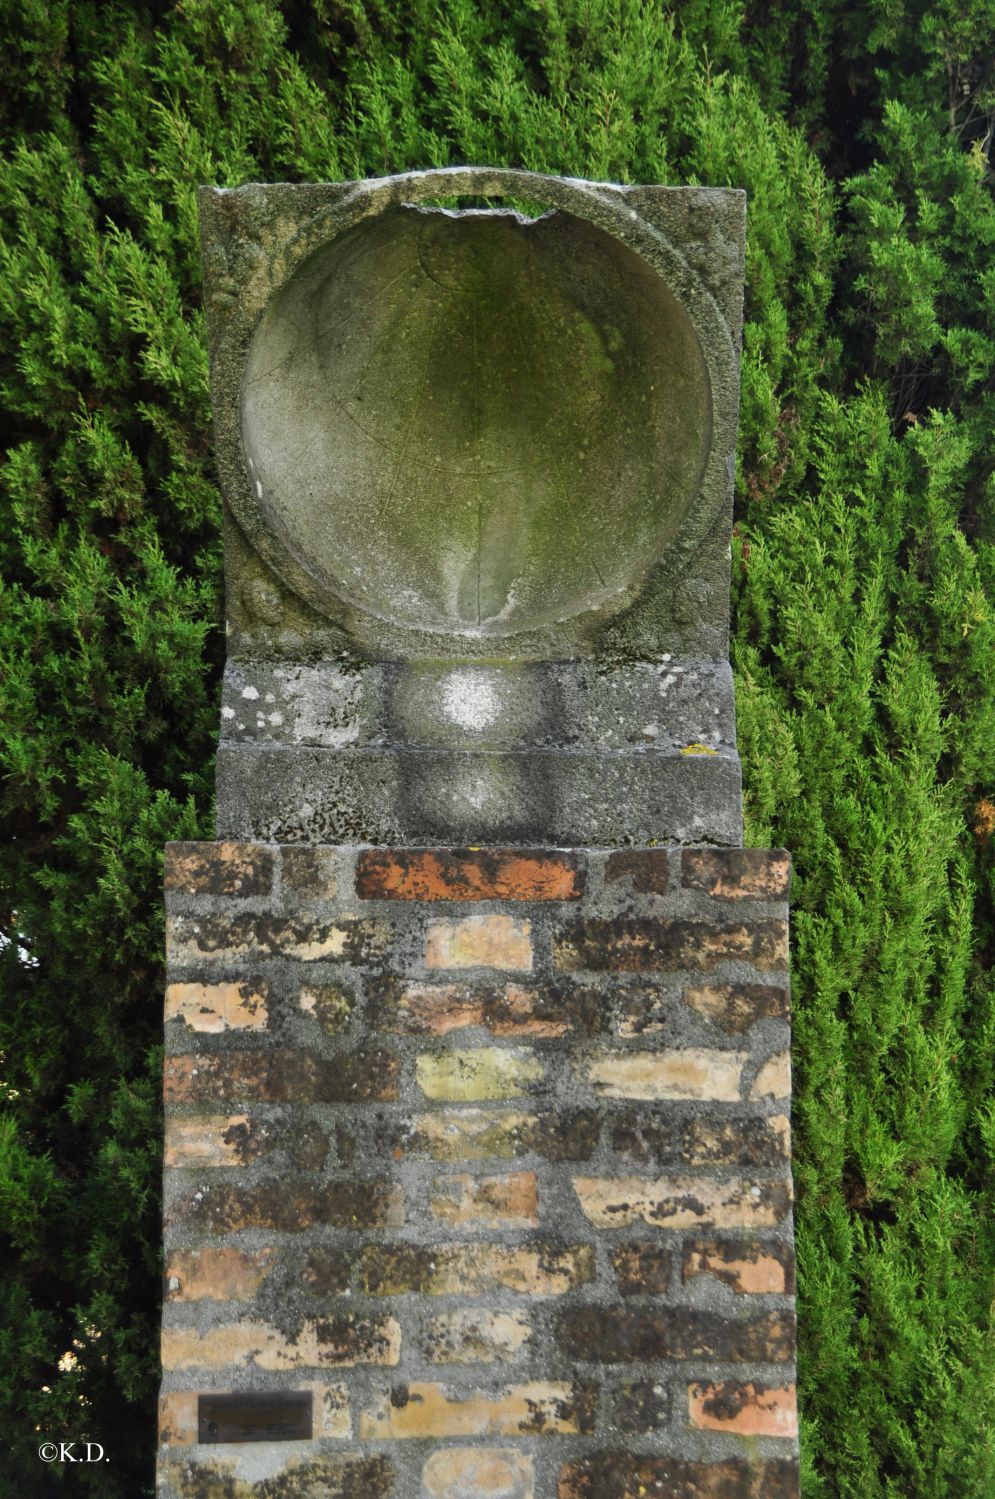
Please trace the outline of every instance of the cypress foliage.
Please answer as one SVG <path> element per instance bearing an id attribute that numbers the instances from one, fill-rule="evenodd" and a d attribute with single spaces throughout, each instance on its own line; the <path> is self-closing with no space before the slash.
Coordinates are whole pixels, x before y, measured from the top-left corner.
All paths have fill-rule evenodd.
<path id="1" fill-rule="evenodd" d="M 981 1499 L 995 1491 L 995 1333 L 992 1328 L 995 1004 L 995 619 L 995 380 L 995 214 L 989 158 L 995 107 L 995 19 L 990 0 L 867 0 L 682 0 L 409 0 L 0 0 L 0 396 L 4 411 L 0 488 L 3 885 L 0 1035 L 0 1432 L 0 1499 L 79 1492 L 120 1499 L 151 1493 L 158 1327 L 161 849 L 167 838 L 212 836 L 211 777 L 221 642 L 219 507 L 212 461 L 194 191 L 199 182 L 326 180 L 468 161 L 617 180 L 728 184 L 749 190 L 748 290 L 734 560 L 734 657 L 750 842 L 787 845 L 795 855 L 793 967 L 804 1492 L 813 1499 Z M 42 1468 L 35 1449 L 42 1439 L 101 1441 L 108 1464 Z"/>

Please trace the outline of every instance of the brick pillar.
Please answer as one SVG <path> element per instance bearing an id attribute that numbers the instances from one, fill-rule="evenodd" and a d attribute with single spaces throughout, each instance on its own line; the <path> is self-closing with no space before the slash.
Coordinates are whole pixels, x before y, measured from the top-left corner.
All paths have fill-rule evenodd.
<path id="1" fill-rule="evenodd" d="M 388 849 L 221 842 L 170 845 L 166 867 L 169 978 L 166 999 L 165 1291 L 159 1499 L 786 1499 L 798 1494 L 795 1412 L 786 853 L 732 848 L 521 849 Z M 312 1437 L 218 1444 L 198 1441 L 198 1401 L 214 1392 L 310 1392 Z"/>

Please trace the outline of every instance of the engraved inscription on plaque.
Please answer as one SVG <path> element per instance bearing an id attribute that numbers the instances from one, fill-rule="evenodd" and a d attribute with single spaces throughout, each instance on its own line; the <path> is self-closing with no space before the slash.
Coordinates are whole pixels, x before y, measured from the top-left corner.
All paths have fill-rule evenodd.
<path id="1" fill-rule="evenodd" d="M 263 1391 L 226 1394 L 200 1395 L 198 1399 L 198 1439 L 200 1443 L 228 1443 L 309 1439 L 312 1435 L 312 1392 Z"/>

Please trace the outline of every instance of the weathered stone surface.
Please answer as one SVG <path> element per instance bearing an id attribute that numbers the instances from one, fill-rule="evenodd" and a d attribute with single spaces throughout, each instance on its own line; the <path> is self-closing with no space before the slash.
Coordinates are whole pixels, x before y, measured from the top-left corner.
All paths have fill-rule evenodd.
<path id="1" fill-rule="evenodd" d="M 545 901 L 577 900 L 583 894 L 585 869 L 579 853 L 488 849 L 466 850 L 428 850 L 368 849 L 358 855 L 356 869 L 356 890 L 362 899 L 402 899 L 423 901 L 514 900 Z"/>

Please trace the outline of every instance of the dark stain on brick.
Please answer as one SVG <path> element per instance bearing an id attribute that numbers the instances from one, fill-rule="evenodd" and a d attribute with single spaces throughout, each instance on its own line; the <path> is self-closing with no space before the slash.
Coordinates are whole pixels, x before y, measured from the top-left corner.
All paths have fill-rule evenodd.
<path id="1" fill-rule="evenodd" d="M 768 1118 L 754 1116 L 740 1119 L 726 1119 L 704 1116 L 685 1121 L 681 1128 L 681 1142 L 685 1159 L 692 1165 L 721 1164 L 755 1167 L 781 1164 L 786 1160 L 785 1137 L 772 1124 Z"/>
<path id="2" fill-rule="evenodd" d="M 653 1241 L 627 1243 L 618 1247 L 612 1253 L 612 1260 L 620 1293 L 625 1296 L 642 1295 L 665 1295 L 668 1289 L 671 1269 L 671 1256 L 668 1249 Z"/>
<path id="3" fill-rule="evenodd" d="M 709 1463 L 664 1456 L 641 1456 L 618 1450 L 599 1452 L 568 1462 L 561 1471 L 556 1499 L 654 1499 L 760 1499 L 799 1499 L 798 1464 L 790 1459 L 756 1460 L 751 1462 L 735 1459 Z"/>
<path id="4" fill-rule="evenodd" d="M 668 852 L 662 849 L 634 849 L 617 851 L 610 854 L 605 864 L 605 883 L 612 883 L 625 879 L 629 880 L 634 891 L 641 893 L 663 895 L 667 892 L 670 866 Z"/>
<path id="5" fill-rule="evenodd" d="M 340 1293 L 348 1289 L 350 1283 L 352 1259 L 345 1251 L 325 1246 L 310 1249 L 305 1258 L 302 1275 L 303 1282 L 315 1293 L 322 1295 Z"/>
<path id="6" fill-rule="evenodd" d="M 615 1114 L 610 1131 L 610 1149 L 642 1162 L 664 1165 L 677 1164 L 682 1160 L 679 1124 L 668 1114 L 652 1114 L 647 1110 L 628 1109 Z"/>
<path id="7" fill-rule="evenodd" d="M 178 1475 L 175 1481 L 184 1499 L 313 1499 L 319 1492 L 323 1499 L 390 1499 L 394 1494 L 394 1469 L 387 1458 L 324 1457 L 308 1460 L 288 1471 L 260 1481 L 239 1480 L 228 1469 L 212 1464 L 186 1463 L 169 1471 Z"/>
<path id="8" fill-rule="evenodd" d="M 773 919 L 731 923 L 629 917 L 618 919 L 590 918 L 574 922 L 553 937 L 553 958 L 559 969 L 597 971 L 706 970 L 731 960 L 751 963 L 764 970 L 787 967 L 787 924 Z"/>
<path id="9" fill-rule="evenodd" d="M 226 1183 L 216 1183 L 198 1196 L 190 1192 L 167 1213 L 167 1221 L 200 1224 L 211 1233 L 223 1233 L 243 1228 L 262 1228 L 282 1232 L 293 1232 L 316 1226 L 331 1226 L 344 1229 L 377 1228 L 387 1223 L 394 1200 L 394 1188 L 386 1181 L 340 1182 L 317 1187 L 290 1179 L 281 1179 L 243 1188 Z"/>
<path id="10" fill-rule="evenodd" d="M 670 1412 L 670 1401 L 668 1389 L 661 1382 L 647 1379 L 625 1382 L 613 1392 L 611 1406 L 613 1423 L 619 1431 L 629 1434 L 649 1434 L 668 1423 Z"/>
<path id="11" fill-rule="evenodd" d="M 794 1320 L 787 1312 L 771 1312 L 752 1318 L 740 1319 L 703 1310 L 673 1307 L 658 1311 L 646 1306 L 582 1306 L 561 1309 L 557 1317 L 558 1337 L 562 1351 L 571 1358 L 610 1364 L 676 1358 L 710 1358 L 738 1361 L 772 1361 L 792 1358 L 795 1349 Z"/>

